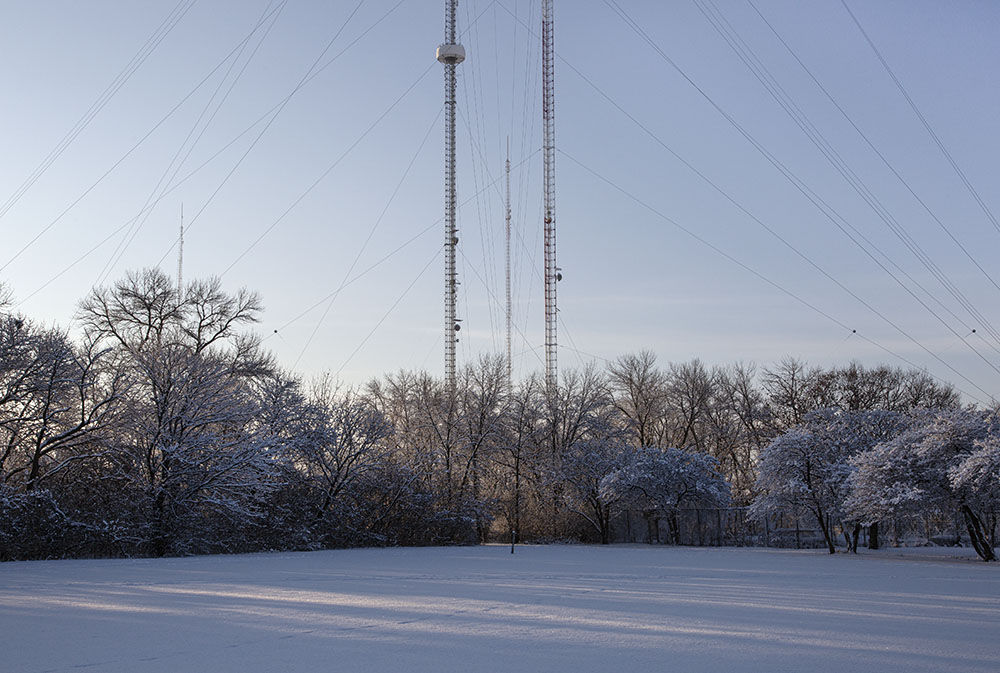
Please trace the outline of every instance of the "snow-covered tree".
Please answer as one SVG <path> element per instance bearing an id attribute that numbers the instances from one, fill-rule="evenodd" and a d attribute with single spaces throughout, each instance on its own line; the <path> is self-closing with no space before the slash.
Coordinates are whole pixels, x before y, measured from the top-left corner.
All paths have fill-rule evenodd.
<path id="1" fill-rule="evenodd" d="M 274 458 L 273 434 L 259 431 L 258 416 L 260 408 L 244 381 L 232 375 L 227 360 L 172 347 L 161 347 L 134 359 L 144 378 L 136 387 L 129 411 L 131 431 L 122 434 L 115 451 L 120 474 L 142 504 L 141 512 L 148 526 L 148 538 L 154 554 L 178 553 L 215 548 L 204 517 L 208 515 L 228 528 L 238 529 L 241 522 L 261 516 L 260 504 L 270 485 L 269 476 Z"/>
<path id="2" fill-rule="evenodd" d="M 500 447 L 506 440 L 507 420 L 505 413 L 507 408 L 506 391 L 506 362 L 501 356 L 482 356 L 475 363 L 463 368 L 461 375 L 459 405 L 460 435 L 462 439 L 459 490 L 467 499 L 475 504 L 476 533 L 479 541 L 484 541 L 501 485 L 501 477 L 496 464 Z"/>
<path id="3" fill-rule="evenodd" d="M 758 463 L 757 496 L 751 505 L 751 513 L 759 518 L 781 512 L 797 515 L 808 514 L 815 520 L 830 553 L 835 553 L 834 528 L 838 523 L 847 531 L 845 502 L 849 494 L 849 478 L 854 469 L 851 458 L 900 432 L 906 423 L 906 416 L 895 412 L 879 411 L 846 411 L 827 408 L 805 414 L 802 423 L 774 439 L 762 452 Z M 848 548 L 855 549 L 857 533 L 848 536 Z"/>
<path id="4" fill-rule="evenodd" d="M 544 407 L 542 416 L 544 445 L 540 447 L 533 458 L 533 463 L 540 499 L 547 503 L 548 535 L 559 536 L 561 515 L 567 511 L 562 507 L 568 501 L 564 496 L 565 486 L 563 464 L 564 457 L 574 454 L 585 442 L 620 442 L 624 432 L 617 422 L 617 413 L 612 405 L 605 377 L 592 365 L 582 369 L 564 371 L 557 386 L 552 390 L 546 390 L 543 397 Z"/>
<path id="5" fill-rule="evenodd" d="M 625 494 L 601 488 L 605 479 L 626 465 L 632 448 L 610 439 L 605 438 L 579 441 L 563 454 L 558 481 L 565 487 L 560 491 L 565 499 L 567 509 L 587 521 L 599 536 L 602 544 L 610 543 L 611 521 L 618 512 L 617 505 L 623 499 Z"/>
<path id="6" fill-rule="evenodd" d="M 846 479 L 857 464 L 844 460 L 885 440 L 872 408 L 900 412 L 923 406 L 955 407 L 955 392 L 921 374 L 853 365 L 823 371 L 789 359 L 757 375 L 752 365 L 710 369 L 697 360 L 660 367 L 648 351 L 620 357 L 603 372 L 592 366 L 564 372 L 553 390 L 533 376 L 507 387 L 503 359 L 487 356 L 461 370 L 455 390 L 427 372 L 402 372 L 380 378 L 359 391 L 341 391 L 332 385 L 306 392 L 294 373 L 281 372 L 249 329 L 262 311 L 259 296 L 247 290 L 226 291 L 218 279 L 190 281 L 182 290 L 160 270 L 148 268 L 92 291 L 82 300 L 77 317 L 83 338 L 13 315 L 0 283 L 0 557 L 186 553 L 354 545 L 475 541 L 499 534 L 528 538 L 590 536 L 611 541 L 611 520 L 627 507 L 670 519 L 674 540 L 679 538 L 678 508 L 718 506 L 729 498 L 723 479 L 740 505 L 761 492 L 755 507 L 814 513 L 829 538 L 836 523 L 846 530 L 863 519 L 843 507 Z M 943 472 L 933 460 L 925 479 L 946 479 L 948 499 L 922 484 L 906 492 L 914 509 L 958 507 L 975 531 L 996 500 L 997 440 L 989 431 L 960 451 Z M 509 531 L 492 525 L 498 514 L 505 517 Z M 826 404 L 839 412 L 809 412 Z M 678 449 L 641 449 L 636 446 L 674 446 Z"/>
<path id="7" fill-rule="evenodd" d="M 718 461 L 708 455 L 671 448 L 646 447 L 628 453 L 621 467 L 610 473 L 601 480 L 598 491 L 599 497 L 606 502 L 627 504 L 630 509 L 636 509 L 667 517 L 670 524 L 673 542 L 678 545 L 680 533 L 677 516 L 681 508 L 716 508 L 728 505 L 730 498 L 729 486 L 719 471 Z"/>
<path id="8" fill-rule="evenodd" d="M 114 477 L 141 523 L 142 534 L 154 554 L 180 553 L 217 548 L 212 526 L 231 531 L 262 514 L 261 500 L 269 488 L 277 434 L 263 429 L 254 381 L 274 375 L 274 366 L 255 338 L 239 332 L 237 327 L 255 322 L 261 306 L 255 295 L 241 290 L 231 296 L 221 291 L 218 281 L 193 281 L 180 296 L 171 280 L 157 269 L 133 272 L 110 288 L 96 288 L 81 302 L 78 318 L 89 340 L 112 350 L 120 371 L 129 373 L 129 385 L 124 418 L 108 455 Z"/>
<path id="9" fill-rule="evenodd" d="M 420 490 L 430 494 L 437 519 L 444 527 L 433 534 L 433 539 L 469 542 L 483 537 L 491 517 L 490 505 L 497 490 L 492 460 L 504 434 L 504 379 L 502 362 L 497 358 L 484 358 L 474 365 L 462 368 L 455 390 L 450 390 L 447 384 L 425 372 L 402 372 L 372 381 L 366 386 L 365 395 L 395 428 L 391 440 L 393 457 L 397 464 L 420 479 Z"/>
<path id="10" fill-rule="evenodd" d="M 854 457 L 851 463 L 856 470 L 851 479 L 851 494 L 846 506 L 853 516 L 863 521 L 884 519 L 894 516 L 935 511 L 960 513 L 964 519 L 971 543 L 981 558 L 988 561 L 997 559 L 985 523 L 984 512 L 996 511 L 1000 501 L 1000 417 L 994 412 L 970 409 L 957 409 L 923 414 L 911 429 Z"/>
<path id="11" fill-rule="evenodd" d="M 530 500 L 530 481 L 532 464 L 539 447 L 543 445 L 543 396 L 544 384 L 538 376 L 530 376 L 519 385 L 511 390 L 506 401 L 504 432 L 496 458 L 497 464 L 502 470 L 504 486 L 500 502 L 508 524 L 512 554 L 515 545 L 522 537 L 522 516 L 526 505 Z"/>
<path id="12" fill-rule="evenodd" d="M 367 399 L 352 391 L 339 392 L 326 378 L 314 385 L 309 403 L 304 405 L 301 417 L 295 425 L 295 460 L 309 487 L 318 536 L 326 546 L 361 541 L 365 538 L 362 507 L 358 500 L 363 483 L 381 470 L 388 459 L 389 445 L 386 440 L 394 433 L 392 427 L 382 413 Z"/>

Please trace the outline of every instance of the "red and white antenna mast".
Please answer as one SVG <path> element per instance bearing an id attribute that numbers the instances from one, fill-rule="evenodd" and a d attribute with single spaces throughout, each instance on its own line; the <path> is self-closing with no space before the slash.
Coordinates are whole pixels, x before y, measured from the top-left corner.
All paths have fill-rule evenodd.
<path id="1" fill-rule="evenodd" d="M 456 23 L 458 0 L 445 0 L 445 42 L 437 47 L 436 59 L 444 65 L 445 85 L 445 314 L 445 378 L 450 391 L 454 393 L 456 386 L 456 344 L 458 340 L 459 321 L 456 317 L 457 289 L 456 250 L 458 242 L 456 215 L 457 198 L 456 193 L 456 66 L 465 60 L 465 49 L 457 42 Z"/>
<path id="2" fill-rule="evenodd" d="M 554 81 L 553 0 L 542 0 L 542 77 L 544 141 L 543 147 L 544 161 L 544 282 L 545 324 L 545 382 L 547 391 L 551 394 L 558 384 L 557 349 L 557 320 L 558 316 L 556 283 L 562 278 L 556 263 L 555 175 L 555 139 L 554 118 L 555 114 Z"/>

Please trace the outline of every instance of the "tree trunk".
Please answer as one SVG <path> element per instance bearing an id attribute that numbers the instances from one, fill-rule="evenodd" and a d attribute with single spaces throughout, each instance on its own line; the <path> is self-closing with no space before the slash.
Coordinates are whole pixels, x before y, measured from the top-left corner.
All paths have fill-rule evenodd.
<path id="1" fill-rule="evenodd" d="M 651 514 L 646 514 L 647 528 L 647 533 L 649 544 L 660 544 L 659 527 L 659 518 Z"/>
<path id="2" fill-rule="evenodd" d="M 860 533 L 862 529 L 861 524 L 855 524 L 849 541 L 849 549 L 851 553 L 857 553 L 858 548 L 858 544 Z"/>
<path id="3" fill-rule="evenodd" d="M 879 549 L 879 525 L 877 521 L 869 525 L 868 536 L 868 548 L 871 550 L 875 550 Z"/>
<path id="4" fill-rule="evenodd" d="M 154 557 L 161 558 L 166 556 L 169 545 L 169 535 L 167 531 L 167 514 L 165 506 L 166 497 L 164 492 L 161 490 L 154 501 L 152 529 L 152 553 Z"/>
<path id="5" fill-rule="evenodd" d="M 835 545 L 832 534 L 832 524 L 829 517 L 824 517 L 820 510 L 817 514 L 817 519 L 823 534 L 829 553 L 834 555 L 836 552 Z"/>
<path id="6" fill-rule="evenodd" d="M 829 531 L 825 527 L 823 530 L 824 535 L 824 539 L 830 554 L 835 554 L 836 552 L 835 544 Z"/>
<path id="7" fill-rule="evenodd" d="M 972 544 L 978 555 L 986 562 L 998 560 L 988 538 L 982 522 L 976 513 L 967 505 L 963 505 L 961 509 Z"/>
<path id="8" fill-rule="evenodd" d="M 514 493 L 513 512 L 511 520 L 511 529 L 510 533 L 511 543 L 511 554 L 513 554 L 519 533 L 520 525 L 520 448 L 515 455 L 514 466 L 515 478 Z"/>
<path id="9" fill-rule="evenodd" d="M 34 490 L 40 471 L 40 462 L 41 452 L 37 449 L 33 455 L 31 462 L 29 474 L 25 488 L 26 491 L 30 492 Z"/>

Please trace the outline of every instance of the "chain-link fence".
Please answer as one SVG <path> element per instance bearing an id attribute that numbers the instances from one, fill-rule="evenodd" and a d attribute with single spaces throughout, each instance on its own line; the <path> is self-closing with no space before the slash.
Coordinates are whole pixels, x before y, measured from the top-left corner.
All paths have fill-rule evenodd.
<path id="1" fill-rule="evenodd" d="M 619 542 L 700 546 L 757 546 L 806 549 L 826 546 L 822 532 L 809 517 L 779 513 L 761 520 L 749 516 L 747 507 L 725 508 L 685 508 L 673 512 L 629 510 L 615 519 L 612 528 L 612 542 Z M 866 526 L 860 528 L 858 542 L 860 547 L 881 546 L 968 546 L 969 541 L 964 520 L 958 514 L 928 513 L 923 515 L 898 518 L 880 523 L 874 528 Z M 995 510 L 984 517 L 993 547 L 997 546 L 1000 517 Z M 847 536 L 854 532 L 836 525 L 832 532 L 836 546 L 847 547 Z"/>

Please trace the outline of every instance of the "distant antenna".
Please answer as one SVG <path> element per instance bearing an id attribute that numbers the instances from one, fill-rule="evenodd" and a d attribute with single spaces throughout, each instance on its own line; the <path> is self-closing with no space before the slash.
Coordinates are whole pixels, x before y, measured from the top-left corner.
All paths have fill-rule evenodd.
<path id="1" fill-rule="evenodd" d="M 457 43 L 456 24 L 458 0 L 445 0 L 445 42 L 437 48 L 437 60 L 444 65 L 445 85 L 445 313 L 445 376 L 449 390 L 453 395 L 456 389 L 456 371 L 455 354 L 460 326 L 456 314 L 457 287 L 456 252 L 458 241 L 456 218 L 456 136 L 455 128 L 456 98 L 456 66 L 465 60 L 465 49 Z"/>
<path id="2" fill-rule="evenodd" d="M 506 295 L 506 371 L 508 395 L 512 389 L 512 353 L 511 342 L 512 334 L 511 265 L 511 216 L 510 165 L 509 135 L 507 141 L 507 153 L 505 165 L 506 188 L 505 197 L 505 273 Z"/>
<path id="3" fill-rule="evenodd" d="M 182 301 L 183 297 L 183 261 L 184 223 L 183 204 L 181 204 L 180 213 L 179 243 L 178 248 L 177 286 L 178 302 Z"/>
<path id="4" fill-rule="evenodd" d="M 552 394 L 558 384 L 557 349 L 557 282 L 562 278 L 556 263 L 555 175 L 554 79 L 553 0 L 542 0 L 542 71 L 544 143 L 543 147 L 544 161 L 544 283 L 545 317 L 545 382 L 548 393 Z"/>

